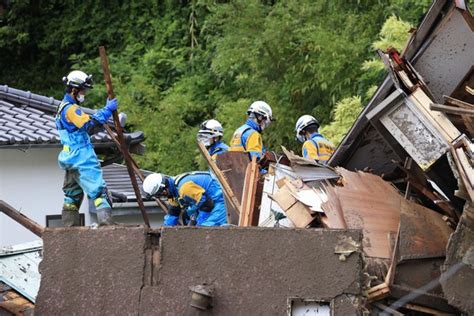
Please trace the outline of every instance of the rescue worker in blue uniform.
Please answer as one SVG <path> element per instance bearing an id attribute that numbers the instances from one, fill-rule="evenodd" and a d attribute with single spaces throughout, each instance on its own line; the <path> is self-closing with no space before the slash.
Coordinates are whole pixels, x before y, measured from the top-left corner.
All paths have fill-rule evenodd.
<path id="1" fill-rule="evenodd" d="M 303 143 L 302 149 L 302 153 L 303 157 L 307 158 L 314 159 L 323 164 L 327 164 L 328 161 L 333 153 L 335 149 L 334 145 L 322 135 L 318 132 L 320 124 L 313 116 L 307 115 L 302 115 L 298 120 L 295 127 L 296 137 L 299 141 Z"/>
<path id="2" fill-rule="evenodd" d="M 160 198 L 167 198 L 169 207 L 168 212 L 164 219 L 164 226 L 173 226 L 177 225 L 181 214 L 184 210 L 187 218 L 195 218 L 197 226 L 220 226 L 227 223 L 227 217 L 223 194 L 219 183 L 211 176 L 209 172 L 197 171 L 186 173 L 173 177 L 158 173 L 149 175 L 145 179 L 143 183 L 143 190 L 146 194 Z"/>
<path id="3" fill-rule="evenodd" d="M 271 107 L 265 101 L 255 101 L 250 106 L 247 111 L 248 118 L 246 122 L 234 132 L 230 145 L 230 151 L 248 152 L 250 161 L 255 156 L 258 162 L 265 156 L 266 150 L 263 144 L 261 134 L 264 129 L 268 127 L 273 120 L 272 111 Z"/>
<path id="4" fill-rule="evenodd" d="M 64 226 L 80 226 L 80 220 L 79 211 L 85 192 L 88 198 L 94 202 L 97 210 L 98 225 L 113 225 L 111 211 L 112 205 L 107 193 L 106 183 L 103 178 L 101 167 L 89 137 L 96 128 L 103 125 L 111 116 L 113 111 L 117 109 L 117 99 L 107 100 L 105 107 L 90 116 L 82 111 L 79 105 L 83 102 L 87 91 L 93 88 L 92 76 L 76 70 L 63 77 L 63 81 L 66 86 L 66 92 L 61 103 L 57 108 L 56 125 L 63 148 L 58 157 L 59 166 L 66 171 L 63 189 L 65 197 L 62 212 L 62 221 Z"/>
<path id="5" fill-rule="evenodd" d="M 225 153 L 229 150 L 229 146 L 223 142 L 222 138 L 223 136 L 223 128 L 221 124 L 217 120 L 211 119 L 203 122 L 200 126 L 197 136 L 197 140 L 203 143 L 207 149 L 211 158 L 215 161 L 218 155 Z"/>

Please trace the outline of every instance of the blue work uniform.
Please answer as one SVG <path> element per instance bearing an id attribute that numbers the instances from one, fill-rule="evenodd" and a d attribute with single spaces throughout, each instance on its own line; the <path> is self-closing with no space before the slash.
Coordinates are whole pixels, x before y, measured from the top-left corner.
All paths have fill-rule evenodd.
<path id="1" fill-rule="evenodd" d="M 93 147 L 90 140 L 89 132 L 95 127 L 104 124 L 110 117 L 112 113 L 109 109 L 105 108 L 97 111 L 94 115 L 90 116 L 83 112 L 72 96 L 66 94 L 63 99 L 57 110 L 56 119 L 56 125 L 63 148 L 58 157 L 59 166 L 66 171 L 63 189 L 65 195 L 64 202 L 64 206 L 73 206 L 79 209 L 85 192 L 89 199 L 93 200 L 97 209 L 111 207 L 110 203 L 107 201 L 106 184 L 103 178 L 101 167 Z"/>
<path id="2" fill-rule="evenodd" d="M 266 150 L 262 143 L 261 130 L 260 126 L 251 119 L 247 119 L 246 123 L 237 129 L 234 133 L 232 138 L 230 147 L 230 151 L 244 152 L 248 152 L 250 160 L 256 155 L 258 162 L 266 154 Z"/>
<path id="3" fill-rule="evenodd" d="M 335 150 L 335 148 L 333 144 L 319 133 L 312 133 L 310 139 L 305 141 L 303 145 L 302 150 L 303 157 L 317 160 L 322 163 L 326 164 Z"/>
<path id="4" fill-rule="evenodd" d="M 218 182 L 208 172 L 196 171 L 182 174 L 169 181 L 168 185 L 169 191 L 172 197 L 168 200 L 169 206 L 169 214 L 165 215 L 164 226 L 173 226 L 177 225 L 180 213 L 184 208 L 189 216 L 196 216 L 197 226 L 220 226 L 227 223 L 226 209 L 222 190 Z"/>
<path id="5" fill-rule="evenodd" d="M 209 154 L 214 161 L 216 160 L 217 156 L 226 152 L 229 150 L 229 146 L 222 141 L 223 140 L 218 140 L 218 141 L 211 145 L 208 149 Z"/>

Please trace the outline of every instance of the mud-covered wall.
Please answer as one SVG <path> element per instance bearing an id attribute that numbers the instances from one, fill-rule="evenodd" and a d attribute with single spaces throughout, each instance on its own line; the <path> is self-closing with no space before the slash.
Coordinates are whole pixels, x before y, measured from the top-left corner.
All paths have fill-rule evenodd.
<path id="1" fill-rule="evenodd" d="M 214 287 L 213 308 L 203 313 L 216 315 L 245 314 L 287 314 L 288 298 L 296 297 L 329 302 L 337 315 L 357 314 L 355 303 L 361 292 L 362 260 L 360 253 L 354 253 L 342 262 L 334 252 L 335 246 L 343 239 L 349 237 L 360 243 L 361 235 L 360 231 L 297 229 L 250 228 L 167 228 L 157 231 L 149 231 L 139 227 L 116 227 L 96 230 L 85 228 L 47 230 L 44 236 L 44 259 L 41 265 L 42 281 L 36 305 L 36 314 L 43 315 L 75 314 L 79 315 L 130 314 L 150 315 L 165 314 L 196 314 L 198 310 L 190 306 L 191 298 L 189 287 L 205 283 Z"/>

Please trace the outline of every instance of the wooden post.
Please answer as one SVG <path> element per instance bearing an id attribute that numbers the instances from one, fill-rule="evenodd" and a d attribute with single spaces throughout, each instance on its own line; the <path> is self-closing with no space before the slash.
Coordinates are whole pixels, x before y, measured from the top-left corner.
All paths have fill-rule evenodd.
<path id="1" fill-rule="evenodd" d="M 113 111 L 113 116 L 118 139 L 120 144 L 120 149 L 123 155 L 132 184 L 137 200 L 138 204 L 144 220 L 146 226 L 150 227 L 149 219 L 144 206 L 142 198 L 141 193 L 138 187 L 137 181 L 135 177 L 130 154 L 126 145 L 125 141 L 123 137 L 123 130 L 118 117 L 117 111 Z M 104 74 L 104 78 L 106 85 L 108 97 L 109 99 L 113 99 L 115 96 L 113 90 L 111 78 L 109 69 L 109 65 L 108 60 L 104 46 L 100 46 L 99 49 Z"/>
<path id="2" fill-rule="evenodd" d="M 431 110 L 438 111 L 446 113 L 461 115 L 465 115 L 474 116 L 474 109 L 458 108 L 456 107 L 443 105 L 439 104 L 431 103 L 429 107 L 430 109 Z"/>
<path id="3" fill-rule="evenodd" d="M 41 238 L 44 231 L 44 227 L 40 225 L 20 212 L 15 209 L 3 200 L 0 200 L 0 211 L 14 220 L 35 234 Z"/>
<path id="4" fill-rule="evenodd" d="M 216 176 L 222 187 L 223 191 L 229 202 L 231 204 L 230 207 L 238 216 L 240 209 L 240 204 L 229 185 L 222 171 L 218 168 L 216 164 L 212 159 L 204 145 L 198 141 L 198 147 L 201 153 L 205 159 L 208 165 Z M 231 215 L 227 214 L 227 219 L 230 224 L 230 216 Z"/>
<path id="5" fill-rule="evenodd" d="M 253 156 L 251 161 L 248 165 L 245 176 L 245 179 L 242 196 L 242 203 L 239 221 L 239 226 L 252 226 L 253 215 L 255 206 L 255 202 L 259 172 L 258 163 L 257 165 L 256 156 Z"/>

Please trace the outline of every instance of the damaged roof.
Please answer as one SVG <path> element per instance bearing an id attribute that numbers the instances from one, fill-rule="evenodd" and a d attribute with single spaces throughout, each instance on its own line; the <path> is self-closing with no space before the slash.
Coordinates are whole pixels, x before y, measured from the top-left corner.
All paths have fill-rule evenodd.
<path id="1" fill-rule="evenodd" d="M 444 60 L 436 61 L 434 57 L 448 56 L 449 61 L 456 61 L 461 56 L 451 56 L 456 49 L 448 45 L 444 45 L 444 37 L 461 39 L 464 43 L 464 47 L 459 47 L 460 50 L 469 52 L 472 45 L 472 17 L 463 0 L 454 1 L 450 0 L 435 0 L 430 7 L 417 29 L 412 34 L 403 52 L 403 57 L 410 61 L 426 80 L 428 86 L 433 85 L 437 88 L 439 80 L 453 81 L 453 78 L 445 78 L 450 69 L 443 69 L 452 64 Z M 354 155 L 357 148 L 367 145 L 364 140 L 374 136 L 371 130 L 366 130 L 370 123 L 365 115 L 382 102 L 395 88 L 392 78 L 389 73 L 385 78 L 337 148 L 328 163 L 332 166 L 346 166 L 348 161 Z M 452 12 L 459 12 L 464 18 L 471 29 L 470 34 L 453 33 L 450 29 L 445 30 L 448 34 L 441 34 L 440 29 L 446 26 L 445 20 L 452 22 L 453 18 Z M 427 49 L 436 42 L 440 42 L 441 48 L 437 55 Z M 393 154 L 389 147 L 382 148 L 384 158 Z M 361 157 L 354 157 L 359 160 L 372 159 L 361 153 Z M 371 167 L 381 163 L 374 158 L 370 163 Z M 447 96 L 451 92 L 444 91 Z M 423 65 L 424 59 L 428 61 Z M 438 90 L 437 95 L 442 93 Z M 470 54 L 472 60 L 474 55 Z"/>
<path id="2" fill-rule="evenodd" d="M 56 99 L 9 87 L 6 85 L 0 85 L 0 148 L 23 147 L 31 147 L 35 146 L 50 147 L 59 147 L 60 143 L 59 136 L 55 124 L 56 107 L 61 103 Z M 96 147 L 104 147 L 115 146 L 109 135 L 103 131 L 98 131 L 90 137 Z M 133 133 L 125 133 L 123 137 L 131 144 L 137 144 L 144 139 L 143 131 Z M 95 113 L 93 109 L 83 108 L 86 113 L 90 114 Z"/>
<path id="3" fill-rule="evenodd" d="M 30 301 L 34 303 L 39 289 L 41 276 L 38 269 L 39 264 L 42 259 L 42 240 L 38 240 L 32 242 L 0 248 L 0 281 L 12 288 Z"/>

